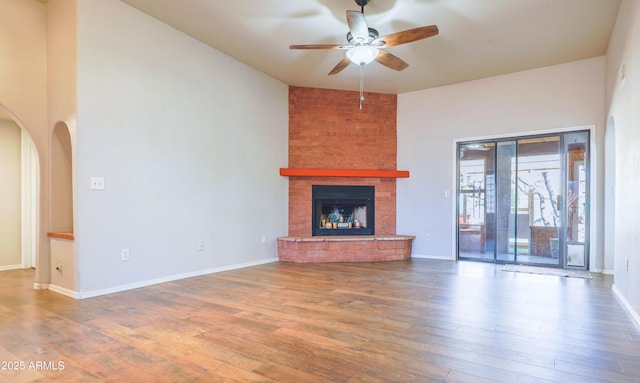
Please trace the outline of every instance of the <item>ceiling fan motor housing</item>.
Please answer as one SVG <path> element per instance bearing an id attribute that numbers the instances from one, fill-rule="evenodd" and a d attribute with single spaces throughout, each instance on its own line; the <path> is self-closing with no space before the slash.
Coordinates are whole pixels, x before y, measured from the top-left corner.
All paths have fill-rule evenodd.
<path id="1" fill-rule="evenodd" d="M 351 45 L 355 45 L 370 44 L 371 42 L 379 37 L 379 34 L 377 30 L 373 28 L 368 28 L 369 33 L 369 37 L 367 42 L 363 42 L 356 40 L 350 32 L 347 33 L 347 40 Z"/>

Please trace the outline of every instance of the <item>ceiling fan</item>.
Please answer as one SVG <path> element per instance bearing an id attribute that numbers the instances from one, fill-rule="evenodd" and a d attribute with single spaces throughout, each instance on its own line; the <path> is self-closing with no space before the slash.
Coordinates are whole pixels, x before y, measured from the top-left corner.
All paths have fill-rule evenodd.
<path id="1" fill-rule="evenodd" d="M 434 25 L 420 27 L 390 34 L 386 36 L 380 37 L 376 29 L 368 27 L 364 14 L 364 8 L 370 0 L 355 0 L 356 4 L 361 7 L 361 11 L 346 10 L 349 31 L 346 36 L 348 44 L 344 45 L 336 44 L 322 44 L 290 45 L 289 49 L 340 49 L 347 50 L 346 55 L 328 74 L 334 75 L 342 71 L 352 62 L 362 68 L 374 60 L 387 67 L 401 72 L 409 66 L 406 62 L 394 55 L 381 49 L 395 46 L 431 37 L 439 33 L 438 27 Z"/>

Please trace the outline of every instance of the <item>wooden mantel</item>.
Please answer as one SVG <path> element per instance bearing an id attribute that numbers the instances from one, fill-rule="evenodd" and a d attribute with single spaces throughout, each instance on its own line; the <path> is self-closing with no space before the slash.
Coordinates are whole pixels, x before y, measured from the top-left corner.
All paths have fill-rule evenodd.
<path id="1" fill-rule="evenodd" d="M 409 178 L 409 171 L 403 170 L 385 170 L 363 169 L 330 169 L 308 168 L 280 168 L 280 176 L 299 177 L 348 177 L 371 178 Z"/>

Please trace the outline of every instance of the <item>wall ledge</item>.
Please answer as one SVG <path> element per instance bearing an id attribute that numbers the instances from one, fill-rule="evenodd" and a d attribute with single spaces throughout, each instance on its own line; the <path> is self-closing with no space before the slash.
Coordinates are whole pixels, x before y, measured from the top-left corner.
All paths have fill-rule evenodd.
<path id="1" fill-rule="evenodd" d="M 50 232 L 46 235 L 50 238 L 54 238 L 70 240 L 74 240 L 74 235 L 73 233 L 65 232 Z"/>
<path id="2" fill-rule="evenodd" d="M 372 241 L 376 240 L 381 241 L 394 241 L 411 240 L 415 239 L 415 236 L 407 235 L 397 235 L 390 234 L 386 235 L 379 235 L 345 236 L 286 236 L 277 238 L 278 241 L 295 242 L 336 242 L 359 241 L 359 242 L 366 241 Z"/>

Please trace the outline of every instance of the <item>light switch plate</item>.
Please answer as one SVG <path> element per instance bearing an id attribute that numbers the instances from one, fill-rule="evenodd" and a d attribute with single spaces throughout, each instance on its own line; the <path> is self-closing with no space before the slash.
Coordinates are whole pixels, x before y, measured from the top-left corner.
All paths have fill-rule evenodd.
<path id="1" fill-rule="evenodd" d="M 104 179 L 104 177 L 91 177 L 90 188 L 92 190 L 104 190 L 105 186 Z"/>

